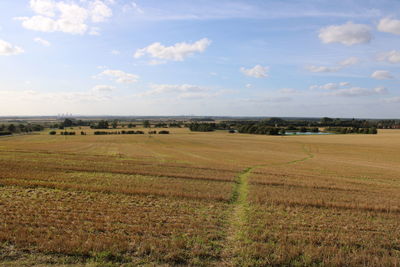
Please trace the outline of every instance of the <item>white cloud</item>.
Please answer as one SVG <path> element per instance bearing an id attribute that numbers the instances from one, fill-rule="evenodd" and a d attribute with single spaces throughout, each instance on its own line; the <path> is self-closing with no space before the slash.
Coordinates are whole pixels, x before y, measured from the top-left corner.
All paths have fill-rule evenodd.
<path id="1" fill-rule="evenodd" d="M 340 43 L 349 46 L 356 44 L 367 43 L 373 38 L 370 32 L 370 27 L 366 25 L 362 24 L 355 24 L 351 22 L 347 22 L 346 24 L 340 25 L 332 25 L 321 29 L 319 35 L 320 40 L 324 43 Z"/>
<path id="2" fill-rule="evenodd" d="M 394 78 L 390 72 L 388 71 L 382 70 L 378 70 L 374 72 L 371 75 L 372 78 L 380 80 L 391 79 L 393 79 Z"/>
<path id="3" fill-rule="evenodd" d="M 308 71 L 317 73 L 322 72 L 336 72 L 340 70 L 342 68 L 338 67 L 333 67 L 321 66 L 309 65 L 311 66 L 306 66 L 306 68 Z"/>
<path id="4" fill-rule="evenodd" d="M 101 22 L 105 21 L 108 18 L 112 16 L 112 10 L 105 4 L 102 1 L 98 0 L 94 0 L 90 5 L 90 10 L 91 18 L 93 22 Z"/>
<path id="5" fill-rule="evenodd" d="M 51 17 L 55 16 L 56 6 L 56 5 L 55 1 L 51 0 L 31 0 L 30 2 L 30 6 L 32 10 L 38 14 L 47 16 Z"/>
<path id="6" fill-rule="evenodd" d="M 335 90 L 340 88 L 343 87 L 349 86 L 351 84 L 348 82 L 342 82 L 338 83 L 328 83 L 321 85 L 311 85 L 309 89 L 313 90 L 317 89 L 328 90 Z"/>
<path id="7" fill-rule="evenodd" d="M 319 87 L 321 88 L 319 89 L 330 90 L 334 90 L 338 88 L 338 84 L 334 83 L 328 83 Z"/>
<path id="8" fill-rule="evenodd" d="M 314 65 L 306 66 L 306 68 L 308 71 L 317 73 L 322 72 L 336 72 L 341 70 L 346 67 L 356 64 L 360 61 L 359 60 L 357 57 L 350 57 L 348 58 L 343 60 L 337 63 L 338 66 L 329 67 L 327 66 L 316 66 Z"/>
<path id="9" fill-rule="evenodd" d="M 221 90 L 217 91 L 210 89 L 212 88 L 197 85 L 185 84 L 150 84 L 150 90 L 140 93 L 136 95 L 137 97 L 156 96 L 168 96 L 180 99 L 207 99 L 219 96 L 226 93 L 231 93 L 234 91 L 228 90 Z"/>
<path id="10" fill-rule="evenodd" d="M 246 88 L 250 88 L 254 85 L 250 84 L 246 84 L 245 86 Z"/>
<path id="11" fill-rule="evenodd" d="M 92 88 L 93 93 L 94 92 L 105 93 L 115 91 L 116 87 L 107 85 L 97 85 Z"/>
<path id="12" fill-rule="evenodd" d="M 375 88 L 374 87 L 373 92 L 380 94 L 384 94 L 388 93 L 388 92 L 387 88 L 383 87 L 384 86 L 380 86 Z"/>
<path id="13" fill-rule="evenodd" d="M 335 90 L 335 91 L 325 94 L 327 95 L 334 96 L 353 97 L 365 96 L 376 95 L 385 94 L 389 91 L 384 87 L 377 87 L 373 89 L 369 89 L 358 87 L 351 87 L 353 88 Z"/>
<path id="14" fill-rule="evenodd" d="M 111 54 L 116 55 L 120 55 L 120 51 L 116 50 L 112 50 L 111 53 Z"/>
<path id="15" fill-rule="evenodd" d="M 127 73 L 123 71 L 119 70 L 104 70 L 104 71 L 93 77 L 96 78 L 101 78 L 99 77 L 107 76 L 119 83 L 134 83 L 138 81 L 139 77 L 138 75 Z"/>
<path id="16" fill-rule="evenodd" d="M 391 51 L 382 53 L 378 55 L 377 59 L 380 61 L 385 61 L 391 63 L 400 63 L 400 51 L 393 50 Z"/>
<path id="17" fill-rule="evenodd" d="M 392 19 L 388 18 L 385 18 L 381 19 L 377 27 L 378 30 L 382 32 L 385 32 L 400 35 L 400 20 Z"/>
<path id="18" fill-rule="evenodd" d="M 34 39 L 35 42 L 47 47 L 51 46 L 51 43 L 48 41 L 44 39 L 38 37 Z"/>
<path id="19" fill-rule="evenodd" d="M 3 40 L 0 40 L 0 56 L 6 56 L 17 55 L 25 52 L 24 51 L 22 48 L 21 48 L 17 46 L 11 44 Z"/>
<path id="20" fill-rule="evenodd" d="M 346 67 L 349 66 L 357 64 L 359 61 L 359 59 L 358 58 L 353 56 L 354 57 L 350 57 L 340 62 L 339 61 L 339 65 Z"/>
<path id="21" fill-rule="evenodd" d="M 180 43 L 176 43 L 175 45 L 167 47 L 157 42 L 150 45 L 144 48 L 137 50 L 134 55 L 135 58 L 139 58 L 145 56 L 146 54 L 151 57 L 166 60 L 179 61 L 183 61 L 187 57 L 197 52 L 204 52 L 211 43 L 211 40 L 205 38 L 202 39 L 197 41 L 193 43 L 188 43 L 184 42 Z"/>
<path id="22" fill-rule="evenodd" d="M 32 30 L 46 32 L 54 32 L 58 31 L 73 34 L 85 34 L 89 28 L 88 21 L 90 18 L 93 23 L 103 22 L 107 18 L 112 16 L 112 11 L 102 0 L 83 1 L 79 1 L 78 4 L 73 1 L 66 2 L 50 0 L 30 0 L 30 7 L 36 14 L 31 17 L 20 17 L 14 18 L 22 21 L 22 26 L 27 29 Z M 95 36 L 99 32 L 96 28 L 92 27 L 89 33 Z"/>
<path id="23" fill-rule="evenodd" d="M 269 67 L 265 67 L 260 65 L 257 65 L 252 68 L 248 69 L 244 68 L 245 67 L 240 68 L 240 71 L 247 76 L 253 77 L 256 78 L 263 78 L 268 77 L 268 75 Z"/>

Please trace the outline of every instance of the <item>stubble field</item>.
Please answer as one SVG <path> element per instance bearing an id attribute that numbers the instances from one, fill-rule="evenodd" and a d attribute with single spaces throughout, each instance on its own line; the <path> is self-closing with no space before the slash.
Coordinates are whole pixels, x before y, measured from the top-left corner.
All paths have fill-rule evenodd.
<path id="1" fill-rule="evenodd" d="M 400 130 L 381 130 L 378 135 L 279 136 L 261 136 L 221 132 L 205 133 L 193 133 L 186 129 L 170 129 L 171 135 L 115 135 L 95 136 L 87 129 L 87 136 L 51 136 L 46 133 L 0 138 L 0 266 L 48 266 L 121 266 L 152 265 L 279 266 L 400 266 Z"/>

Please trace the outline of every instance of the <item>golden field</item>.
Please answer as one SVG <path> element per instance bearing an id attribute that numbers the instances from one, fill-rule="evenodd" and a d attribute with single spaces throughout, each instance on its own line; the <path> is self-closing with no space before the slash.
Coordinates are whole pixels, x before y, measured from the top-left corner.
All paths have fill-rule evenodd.
<path id="1" fill-rule="evenodd" d="M 169 135 L 92 135 L 93 130 L 83 129 L 89 135 L 81 136 L 51 136 L 46 133 L 0 138 L 0 266 L 135 266 L 139 265 L 246 266 L 400 266 L 400 130 L 381 130 L 378 135 L 267 136 L 229 133 L 221 131 L 206 133 L 191 132 L 187 129 L 171 129 Z"/>

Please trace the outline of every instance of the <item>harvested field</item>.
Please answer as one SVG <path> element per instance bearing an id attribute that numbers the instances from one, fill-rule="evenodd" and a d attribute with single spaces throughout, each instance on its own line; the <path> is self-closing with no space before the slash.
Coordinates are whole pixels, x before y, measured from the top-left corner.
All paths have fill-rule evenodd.
<path id="1" fill-rule="evenodd" d="M 184 129 L 170 129 L 171 135 L 116 135 L 94 136 L 90 129 L 83 129 L 89 134 L 85 136 L 50 136 L 46 133 L 0 138 L 0 266 L 18 265 L 23 266 L 41 265 L 108 266 L 164 265 L 289 266 L 400 266 L 400 152 L 400 130 L 383 130 L 377 135 L 281 136 L 265 136 L 241 134 L 229 134 L 225 132 L 194 133 Z"/>

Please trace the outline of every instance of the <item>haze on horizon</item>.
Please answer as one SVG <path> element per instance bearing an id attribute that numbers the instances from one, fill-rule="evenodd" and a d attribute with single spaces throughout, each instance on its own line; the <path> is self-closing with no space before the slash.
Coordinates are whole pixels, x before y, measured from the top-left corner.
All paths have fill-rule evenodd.
<path id="1" fill-rule="evenodd" d="M 20 0 L 22 1 L 0 1 L 0 116 L 19 115 L 53 115 L 65 112 L 84 115 L 178 115 L 187 114 L 232 116 L 337 117 L 400 118 L 399 68 L 400 64 L 400 2 L 392 0 L 374 1 L 355 0 L 343 1 L 274 1 L 204 0 L 198 1 L 176 0 Z"/>

